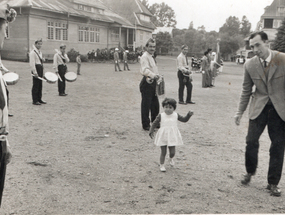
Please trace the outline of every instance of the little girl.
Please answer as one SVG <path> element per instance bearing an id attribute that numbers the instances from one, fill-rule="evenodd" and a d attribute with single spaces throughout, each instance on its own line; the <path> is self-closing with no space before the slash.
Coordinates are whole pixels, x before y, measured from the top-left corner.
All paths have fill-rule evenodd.
<path id="1" fill-rule="evenodd" d="M 175 146 L 179 145 L 183 145 L 182 138 L 177 126 L 177 121 L 187 122 L 193 114 L 190 110 L 187 115 L 183 117 L 175 112 L 177 102 L 173 99 L 169 98 L 165 98 L 162 104 L 164 112 L 158 115 L 152 125 L 150 129 L 149 135 L 152 139 L 154 136 L 154 129 L 159 126 L 160 122 L 160 127 L 156 135 L 154 144 L 161 147 L 160 164 L 160 171 L 165 172 L 166 170 L 164 164 L 167 151 L 167 147 L 169 148 L 170 164 L 172 167 L 174 164 L 173 158 L 175 154 Z"/>

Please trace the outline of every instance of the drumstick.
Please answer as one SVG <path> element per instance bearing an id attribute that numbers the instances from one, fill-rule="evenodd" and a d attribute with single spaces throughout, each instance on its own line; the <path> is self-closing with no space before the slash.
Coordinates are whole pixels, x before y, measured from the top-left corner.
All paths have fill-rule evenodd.
<path id="1" fill-rule="evenodd" d="M 35 75 L 32 74 L 32 76 L 34 76 L 34 77 L 46 82 L 48 81 L 40 77 L 36 77 Z"/>
<path id="2" fill-rule="evenodd" d="M 60 81 L 62 82 L 62 80 L 59 74 L 57 73 L 56 73 Z"/>

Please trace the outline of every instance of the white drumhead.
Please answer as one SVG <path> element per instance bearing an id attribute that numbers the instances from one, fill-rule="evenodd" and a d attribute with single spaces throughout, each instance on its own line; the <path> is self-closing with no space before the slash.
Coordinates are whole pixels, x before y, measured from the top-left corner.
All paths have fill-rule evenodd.
<path id="1" fill-rule="evenodd" d="M 51 72 L 46 72 L 44 75 L 45 79 L 50 82 L 55 83 L 58 79 L 58 77 L 55 73 Z"/>
<path id="2" fill-rule="evenodd" d="M 65 75 L 65 79 L 70 82 L 72 82 L 76 80 L 77 78 L 77 74 L 73 72 L 67 72 Z"/>
<path id="3" fill-rule="evenodd" d="M 8 85 L 12 85 L 16 84 L 19 79 L 19 75 L 17 73 L 11 72 L 7 72 L 9 73 L 5 73 L 3 76 L 4 81 L 5 80 Z"/>

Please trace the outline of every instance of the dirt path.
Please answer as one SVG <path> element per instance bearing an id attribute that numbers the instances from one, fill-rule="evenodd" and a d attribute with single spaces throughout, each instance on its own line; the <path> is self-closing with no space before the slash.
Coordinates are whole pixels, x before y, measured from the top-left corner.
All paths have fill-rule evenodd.
<path id="1" fill-rule="evenodd" d="M 268 163 L 269 138 L 265 132 L 261 138 L 259 168 L 251 184 L 246 187 L 239 184 L 244 171 L 244 143 L 248 118 L 246 112 L 239 127 L 235 126 L 233 118 L 241 89 L 242 67 L 233 63 L 225 63 L 224 72 L 216 79 L 216 87 L 209 89 L 201 88 L 201 73 L 194 74 L 193 99 L 197 104 L 177 107 L 177 112 L 183 115 L 189 110 L 194 110 L 194 115 L 187 124 L 180 123 L 179 126 L 185 145 L 177 148 L 176 165 L 173 169 L 167 164 L 167 173 L 160 173 L 158 166 L 160 149 L 155 147 L 147 132 L 142 130 L 140 120 L 140 95 L 138 87 L 141 77 L 139 73 L 139 64 L 130 64 L 131 71 L 115 73 L 113 65 L 109 63 L 94 64 L 86 63 L 82 65 L 82 74 L 74 83 L 67 83 L 67 97 L 59 97 L 56 84 L 44 84 L 43 99 L 47 101 L 48 105 L 36 106 L 32 105 L 31 96 L 31 88 L 32 82 L 27 63 L 4 61 L 4 65 L 12 71 L 17 71 L 21 78 L 17 85 L 9 86 L 11 113 L 15 115 L 10 119 L 10 135 L 9 139 L 13 153 L 13 159 L 7 170 L 6 184 L 4 192 L 1 214 L 33 215 L 52 214 L 112 214 L 116 213 L 141 214 L 154 213 L 158 214 L 175 213 L 285 213 L 284 195 L 278 198 L 270 196 L 265 188 Z M 178 83 L 174 57 L 158 57 L 158 66 L 166 81 L 166 96 L 177 99 Z M 279 185 L 285 191 L 284 175 Z M 45 64 L 46 71 L 51 70 L 52 64 Z M 69 64 L 70 71 L 75 71 L 75 64 Z"/>

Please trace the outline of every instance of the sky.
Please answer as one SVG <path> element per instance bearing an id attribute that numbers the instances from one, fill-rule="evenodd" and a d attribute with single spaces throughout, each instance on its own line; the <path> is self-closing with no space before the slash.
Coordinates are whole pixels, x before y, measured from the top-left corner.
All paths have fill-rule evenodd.
<path id="1" fill-rule="evenodd" d="M 196 29 L 204 24 L 207 32 L 214 30 L 218 32 L 220 27 L 222 27 L 228 17 L 233 16 L 237 16 L 241 22 L 243 15 L 247 17 L 252 26 L 251 30 L 255 30 L 257 24 L 264 12 L 264 8 L 267 6 L 270 6 L 273 0 L 148 0 L 149 6 L 155 3 L 159 4 L 163 2 L 169 6 L 175 11 L 177 24 L 176 27 L 179 29 L 188 28 L 191 21 L 193 21 L 195 30 Z"/>

